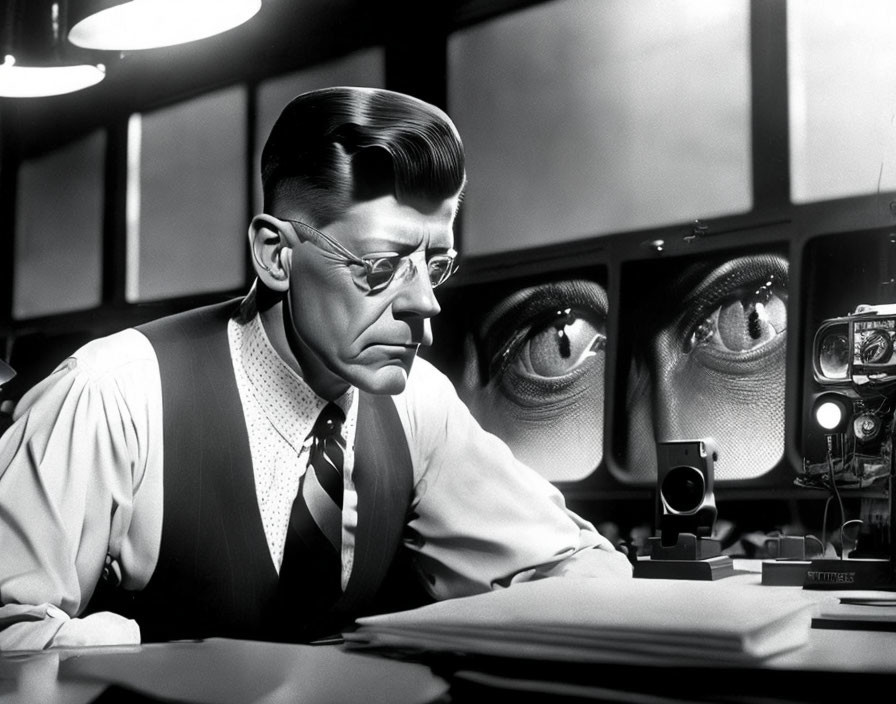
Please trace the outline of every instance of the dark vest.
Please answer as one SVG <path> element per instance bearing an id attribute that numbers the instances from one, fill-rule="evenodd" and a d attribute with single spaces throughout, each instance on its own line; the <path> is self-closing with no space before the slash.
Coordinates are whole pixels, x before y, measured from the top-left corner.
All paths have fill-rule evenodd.
<path id="1" fill-rule="evenodd" d="M 226 329 L 236 302 L 227 302 L 179 314 L 137 327 L 151 341 L 159 362 L 162 392 L 164 447 L 164 512 L 159 561 L 147 587 L 139 592 L 125 592 L 102 585 L 89 610 L 112 609 L 139 621 L 144 642 L 217 636 L 251 639 L 303 641 L 350 626 L 353 619 L 360 615 L 415 606 L 428 600 L 412 572 L 409 555 L 402 547 L 402 537 L 408 516 L 413 484 L 412 465 L 404 433 L 392 397 L 360 393 L 353 476 L 358 496 L 358 522 L 353 566 L 347 588 L 328 613 L 310 613 L 278 590 L 278 574 L 270 557 L 257 500 L 247 431 L 235 380 Z"/>

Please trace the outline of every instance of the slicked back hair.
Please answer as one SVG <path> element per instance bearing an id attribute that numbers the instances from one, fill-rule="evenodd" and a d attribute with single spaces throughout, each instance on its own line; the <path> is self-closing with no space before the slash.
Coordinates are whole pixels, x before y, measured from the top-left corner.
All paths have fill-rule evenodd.
<path id="1" fill-rule="evenodd" d="M 262 152 L 261 166 L 265 213 L 281 215 L 288 209 L 298 209 L 311 225 L 322 227 L 338 218 L 352 203 L 369 200 L 385 195 L 394 195 L 399 202 L 422 209 L 441 204 L 445 199 L 461 194 L 466 183 L 463 146 L 454 124 L 441 109 L 408 95 L 381 89 L 354 87 L 332 87 L 304 93 L 293 99 L 282 111 L 271 132 Z"/>

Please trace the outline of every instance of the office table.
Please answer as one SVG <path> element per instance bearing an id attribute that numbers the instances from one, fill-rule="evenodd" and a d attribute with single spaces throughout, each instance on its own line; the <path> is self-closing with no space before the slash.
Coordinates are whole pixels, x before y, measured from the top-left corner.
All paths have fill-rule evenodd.
<path id="1" fill-rule="evenodd" d="M 0 654 L 0 703 L 77 704 L 115 702 L 187 702 L 225 704 L 297 702 L 316 704 L 412 704 L 477 701 L 492 694 L 512 695 L 514 701 L 615 701 L 659 703 L 689 701 L 827 701 L 884 696 L 896 685 L 896 633 L 850 630 L 812 629 L 808 645 L 754 665 L 721 667 L 695 661 L 692 666 L 667 668 L 639 664 L 578 666 L 570 663 L 512 662 L 460 656 L 402 659 L 349 650 L 341 645 L 297 645 L 218 639 L 202 641 L 9 653 Z M 772 598 L 782 590 L 799 590 L 809 601 L 824 598 L 835 593 L 762 585 L 760 562 L 735 560 L 736 575 L 726 578 L 756 585 Z"/>

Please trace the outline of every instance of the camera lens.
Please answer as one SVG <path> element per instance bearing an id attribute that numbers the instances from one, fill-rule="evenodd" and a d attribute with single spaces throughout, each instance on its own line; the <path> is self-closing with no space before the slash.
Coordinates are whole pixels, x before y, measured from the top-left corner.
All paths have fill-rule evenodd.
<path id="1" fill-rule="evenodd" d="M 849 348 L 847 336 L 837 332 L 833 332 L 823 337 L 819 350 L 819 366 L 826 379 L 846 379 L 848 374 L 849 354 Z"/>
<path id="2" fill-rule="evenodd" d="M 672 510 L 680 512 L 688 512 L 696 510 L 701 504 L 704 498 L 705 484 L 702 473 L 694 467 L 682 465 L 674 468 L 669 471 L 663 480 L 661 488 L 662 495 L 668 505 Z"/>

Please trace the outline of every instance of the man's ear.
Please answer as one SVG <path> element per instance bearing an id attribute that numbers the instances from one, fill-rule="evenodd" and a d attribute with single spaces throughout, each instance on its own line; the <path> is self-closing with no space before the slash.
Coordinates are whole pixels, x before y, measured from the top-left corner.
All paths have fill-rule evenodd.
<path id="1" fill-rule="evenodd" d="M 248 233 L 253 267 L 260 281 L 269 289 L 279 292 L 284 292 L 288 289 L 292 246 L 287 236 L 287 226 L 281 221 L 267 214 L 258 214 L 251 220 Z"/>

